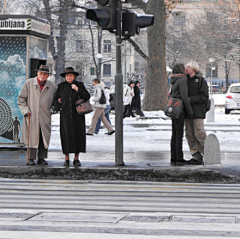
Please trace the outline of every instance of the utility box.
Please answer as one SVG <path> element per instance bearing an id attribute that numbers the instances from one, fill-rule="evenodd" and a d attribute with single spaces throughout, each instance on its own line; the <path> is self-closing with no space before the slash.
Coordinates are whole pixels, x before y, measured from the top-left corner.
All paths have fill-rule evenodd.
<path id="1" fill-rule="evenodd" d="M 17 99 L 20 92 L 25 81 L 31 77 L 36 77 L 36 69 L 38 69 L 41 64 L 47 64 L 48 40 L 47 40 L 51 33 L 50 25 L 48 21 L 27 15 L 0 15 L 0 144 L 14 144 L 21 145 L 20 141 L 21 137 L 22 121 L 23 117 L 17 105 Z"/>

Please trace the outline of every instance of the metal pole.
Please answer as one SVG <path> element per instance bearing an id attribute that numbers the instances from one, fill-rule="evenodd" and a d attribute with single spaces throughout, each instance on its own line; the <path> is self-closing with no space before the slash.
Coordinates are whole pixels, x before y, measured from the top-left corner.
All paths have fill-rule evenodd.
<path id="1" fill-rule="evenodd" d="M 98 52 L 99 56 L 98 60 L 98 64 L 97 71 L 98 69 L 97 76 L 100 80 L 101 78 L 101 72 L 102 58 L 100 57 L 101 53 L 102 43 L 102 28 L 98 27 Z"/>
<path id="2" fill-rule="evenodd" d="M 228 70 L 227 61 L 225 61 L 225 69 L 226 81 L 226 91 L 228 91 L 228 80 L 229 82 L 228 77 Z M 226 60 L 226 54 L 225 56 L 225 60 Z"/>
<path id="3" fill-rule="evenodd" d="M 211 97 L 212 99 L 212 61 L 211 63 L 211 88 L 210 86 Z"/>
<path id="4" fill-rule="evenodd" d="M 124 81 L 126 85 L 127 83 L 126 77 L 127 67 L 127 58 L 126 54 L 127 56 L 126 42 L 125 40 L 125 60 L 124 73 Z"/>
<path id="5" fill-rule="evenodd" d="M 115 0 L 114 3 L 116 4 L 117 16 L 117 24 L 116 45 L 116 65 L 115 86 L 115 118 L 115 131 L 116 129 L 115 138 L 115 166 L 123 166 L 125 165 L 123 159 L 123 79 L 121 63 L 121 46 L 122 42 L 121 33 L 121 15 L 122 5 L 121 0 Z"/>
<path id="6" fill-rule="evenodd" d="M 30 130 L 30 114 L 28 114 L 28 129 L 27 144 L 27 166 L 29 164 L 29 160 L 30 154 L 29 144 Z"/>
<path id="7" fill-rule="evenodd" d="M 6 11 L 6 0 L 4 2 L 4 14 L 8 13 Z"/>

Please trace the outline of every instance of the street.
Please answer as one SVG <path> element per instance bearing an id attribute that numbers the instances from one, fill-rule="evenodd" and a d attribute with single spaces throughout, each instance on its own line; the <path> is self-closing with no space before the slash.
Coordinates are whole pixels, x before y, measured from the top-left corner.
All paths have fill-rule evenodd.
<path id="1" fill-rule="evenodd" d="M 196 184 L 174 183 L 146 182 L 98 181 L 39 180 L 7 179 L 1 178 L 0 183 L 1 196 L 0 201 L 0 238 L 16 239 L 25 238 L 49 238 L 99 238 L 180 238 L 240 238 L 240 205 L 240 184 Z"/>

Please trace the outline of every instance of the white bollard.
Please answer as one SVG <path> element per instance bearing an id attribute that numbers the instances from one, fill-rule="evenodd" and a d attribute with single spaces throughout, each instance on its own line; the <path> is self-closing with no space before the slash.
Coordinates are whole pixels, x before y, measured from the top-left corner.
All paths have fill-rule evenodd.
<path id="1" fill-rule="evenodd" d="M 221 164 L 221 160 L 220 145 L 218 140 L 215 134 L 209 134 L 206 139 L 204 145 L 204 165 L 208 165 Z"/>
<path id="2" fill-rule="evenodd" d="M 211 102 L 211 107 L 209 111 L 207 113 L 206 118 L 207 122 L 215 122 L 215 111 L 214 113 L 215 109 L 214 100 L 213 98 L 209 98 Z"/>

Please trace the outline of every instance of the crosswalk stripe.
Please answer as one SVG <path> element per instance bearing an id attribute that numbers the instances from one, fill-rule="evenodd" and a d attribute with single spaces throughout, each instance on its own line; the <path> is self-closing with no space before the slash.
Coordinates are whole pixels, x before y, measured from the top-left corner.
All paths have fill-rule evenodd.
<path id="1" fill-rule="evenodd" d="M 108 182 L 94 181 L 90 182 L 82 181 L 50 180 L 28 180 L 0 179 L 0 234 L 10 239 L 16 230 L 25 235 L 47 233 L 51 235 L 67 235 L 64 233 L 74 233 L 73 239 L 76 235 L 86 238 L 91 235 L 105 235 L 115 235 L 111 238 L 129 238 L 134 238 L 137 234 L 141 238 L 199 238 L 240 238 L 240 185 L 236 184 L 225 185 L 221 184 L 197 184 L 146 182 Z"/>

